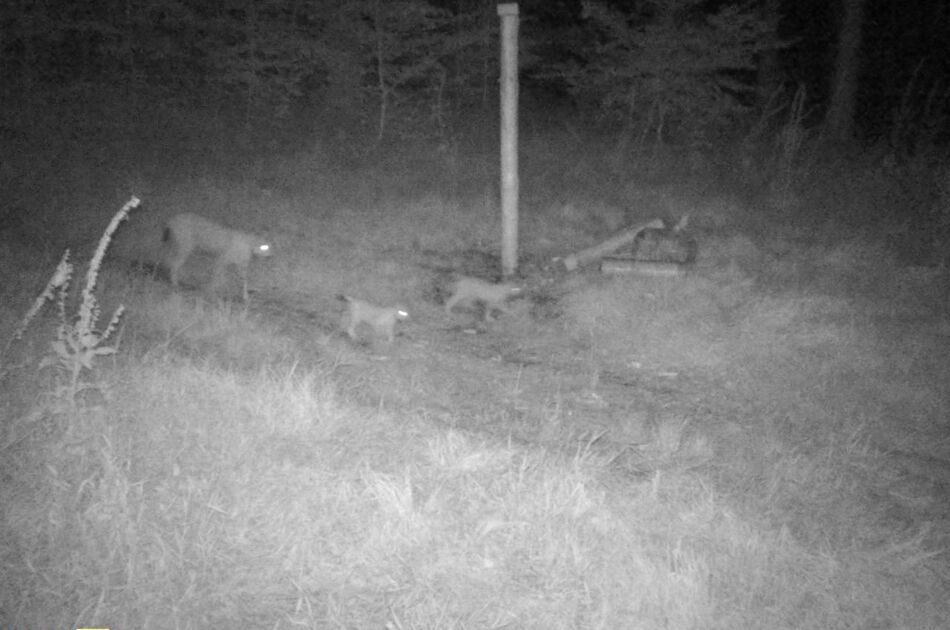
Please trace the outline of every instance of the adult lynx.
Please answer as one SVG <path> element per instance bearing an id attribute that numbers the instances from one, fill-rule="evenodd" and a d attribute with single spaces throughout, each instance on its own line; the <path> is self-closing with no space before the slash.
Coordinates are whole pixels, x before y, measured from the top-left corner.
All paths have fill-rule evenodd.
<path id="1" fill-rule="evenodd" d="M 225 279 L 225 274 L 228 266 L 235 266 L 242 282 L 244 302 L 248 301 L 248 268 L 252 257 L 269 257 L 272 253 L 270 245 L 255 235 L 228 228 L 206 218 L 190 213 L 183 213 L 173 217 L 166 223 L 162 239 L 164 246 L 164 262 L 168 269 L 170 280 L 173 286 L 178 286 L 180 270 L 190 255 L 197 251 L 213 255 L 215 260 L 212 275 L 212 289 L 219 288 Z"/>

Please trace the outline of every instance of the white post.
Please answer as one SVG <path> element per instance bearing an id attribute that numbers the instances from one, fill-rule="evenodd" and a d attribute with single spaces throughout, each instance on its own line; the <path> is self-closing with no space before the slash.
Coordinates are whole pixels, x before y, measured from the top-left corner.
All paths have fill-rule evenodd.
<path id="1" fill-rule="evenodd" d="M 518 221 L 518 198 L 519 190 L 518 167 L 518 96 L 519 92 L 518 73 L 518 43 L 519 9 L 517 3 L 498 4 L 497 11 L 501 19 L 501 83 L 500 90 L 501 120 L 500 135 L 501 161 L 500 186 L 502 217 L 502 273 L 506 277 L 514 273 L 517 267 Z"/>

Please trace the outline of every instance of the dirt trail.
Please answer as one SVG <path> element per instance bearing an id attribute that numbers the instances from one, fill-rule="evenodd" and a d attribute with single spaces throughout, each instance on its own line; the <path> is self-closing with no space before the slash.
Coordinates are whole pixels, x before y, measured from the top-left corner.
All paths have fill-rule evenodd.
<path id="1" fill-rule="evenodd" d="M 394 345 L 354 343 L 339 331 L 340 305 L 304 297 L 257 294 L 251 309 L 278 323 L 283 332 L 296 341 L 302 355 L 333 366 L 339 382 L 349 395 L 369 406 L 418 415 L 451 426 L 559 449 L 590 446 L 614 458 L 625 471 L 646 475 L 663 466 L 692 466 L 681 454 L 665 452 L 658 458 L 654 446 L 665 424 L 682 429 L 681 439 L 700 433 L 711 447 L 702 463 L 711 462 L 718 475 L 747 475 L 745 470 L 731 471 L 731 458 L 722 454 L 757 447 L 746 431 L 762 428 L 769 401 L 748 398 L 751 394 L 729 390 L 700 372 L 666 372 L 633 362 L 605 365 L 592 358 L 584 344 L 562 333 L 555 320 L 534 320 L 526 304 L 513 315 L 472 328 L 473 315 L 464 312 L 447 317 L 435 303 L 402 326 Z M 923 453 L 895 450 L 883 443 L 865 464 L 872 467 L 862 483 L 869 508 L 880 515 L 881 537 L 928 522 L 950 527 L 950 496 L 947 492 L 949 463 Z"/>
<path id="2" fill-rule="evenodd" d="M 302 354 L 333 366 L 347 392 L 369 406 L 395 409 L 402 413 L 420 414 L 445 424 L 519 440 L 563 448 L 594 440 L 610 454 L 637 452 L 638 448 L 653 441 L 659 424 L 704 421 L 716 416 L 705 401 L 710 385 L 702 376 L 662 371 L 636 364 L 604 366 L 590 360 L 588 348 L 564 335 L 552 321 L 533 321 L 526 303 L 512 316 L 503 316 L 493 323 L 473 325 L 475 315 L 464 311 L 447 317 L 436 304 L 400 327 L 394 344 L 353 342 L 339 331 L 340 305 L 317 302 L 312 298 L 257 294 L 252 300 L 252 309 L 278 324 L 282 332 L 295 340 Z M 649 466 L 640 454 L 633 465 L 637 470 Z"/>

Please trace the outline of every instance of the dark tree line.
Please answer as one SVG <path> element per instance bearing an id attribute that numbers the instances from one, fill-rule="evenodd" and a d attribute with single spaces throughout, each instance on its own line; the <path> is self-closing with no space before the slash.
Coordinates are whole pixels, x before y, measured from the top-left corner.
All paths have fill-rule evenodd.
<path id="1" fill-rule="evenodd" d="M 119 98 L 140 116 L 143 108 L 161 106 L 213 113 L 252 127 L 280 125 L 331 111 L 356 117 L 379 138 L 409 127 L 445 130 L 455 113 L 471 106 L 494 107 L 497 75 L 497 17 L 495 0 L 139 0 L 13 0 L 0 4 L 0 91 L 7 111 L 27 111 L 43 103 Z M 757 112 L 784 86 L 805 79 L 795 74 L 803 56 L 794 59 L 784 52 L 818 28 L 804 23 L 793 26 L 803 32 L 787 32 L 792 5 L 776 0 L 742 2 L 699 0 L 526 0 L 521 3 L 523 76 L 530 86 L 569 100 L 620 131 L 621 143 L 639 140 L 709 142 Z M 880 16 L 880 9 L 865 10 L 865 0 L 841 0 L 838 11 L 826 11 L 824 31 L 837 34 L 820 77 L 814 77 L 808 93 L 828 96 L 829 122 L 841 136 L 851 135 L 856 98 L 863 94 L 861 62 L 879 53 L 860 54 L 865 15 Z M 916 90 L 926 92 L 933 84 L 919 75 Z M 938 2 L 931 17 L 950 23 Z"/>
<path id="2" fill-rule="evenodd" d="M 454 12 L 420 0 L 306 0 L 228 0 L 212 3 L 195 0 L 93 0 L 66 2 L 20 0 L 0 6 L 3 95 L 6 103 L 38 103 L 71 94 L 80 99 L 106 91 L 132 102 L 144 100 L 238 115 L 249 125 L 286 119 L 301 107 L 323 100 L 351 112 L 371 105 L 383 129 L 387 110 L 404 99 L 471 98 L 471 93 L 484 90 L 487 75 L 495 69 L 475 60 L 492 58 L 484 48 L 493 46 L 487 2 L 456 2 Z"/>

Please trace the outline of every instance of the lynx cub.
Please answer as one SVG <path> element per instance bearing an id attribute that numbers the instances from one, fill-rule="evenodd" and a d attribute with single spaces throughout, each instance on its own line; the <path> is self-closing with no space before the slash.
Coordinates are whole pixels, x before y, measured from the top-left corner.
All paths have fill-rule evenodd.
<path id="1" fill-rule="evenodd" d="M 244 302 L 248 301 L 248 267 L 252 257 L 269 257 L 272 253 L 270 245 L 257 236 L 225 227 L 213 221 L 191 213 L 184 213 L 172 217 L 166 224 L 162 239 L 164 246 L 164 262 L 168 269 L 172 286 L 178 286 L 180 270 L 190 255 L 198 250 L 216 256 L 212 276 L 212 288 L 218 288 L 225 279 L 225 273 L 228 266 L 234 265 L 242 281 Z"/>
<path id="2" fill-rule="evenodd" d="M 484 317 L 486 321 L 492 321 L 492 311 L 497 310 L 507 314 L 512 313 L 505 304 L 508 299 L 522 294 L 522 288 L 510 283 L 491 283 L 477 278 L 461 276 L 452 285 L 452 294 L 445 303 L 445 311 L 448 315 L 455 306 L 461 303 L 484 303 Z"/>
<path id="3" fill-rule="evenodd" d="M 352 339 L 356 339 L 357 327 L 362 323 L 368 325 L 372 330 L 375 336 L 385 335 L 390 344 L 394 341 L 395 334 L 394 330 L 396 322 L 408 319 L 409 315 L 407 310 L 403 306 L 383 307 L 374 305 L 362 300 L 339 294 L 338 299 L 348 303 L 348 308 L 343 321 L 343 326 L 348 336 Z"/>

